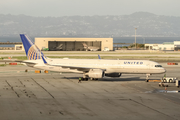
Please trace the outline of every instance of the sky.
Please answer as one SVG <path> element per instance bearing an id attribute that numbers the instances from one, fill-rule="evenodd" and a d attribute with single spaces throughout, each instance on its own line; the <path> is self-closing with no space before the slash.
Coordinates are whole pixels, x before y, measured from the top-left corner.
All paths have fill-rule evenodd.
<path id="1" fill-rule="evenodd" d="M 180 17 L 180 0 L 0 0 L 0 14 L 8 14 L 17 15 L 22 14 L 30 16 L 41 17 L 47 17 L 49 16 L 54 17 L 69 16 L 73 16 L 77 15 L 82 16 L 105 15 L 128 15 L 137 12 L 148 12 L 153 13 L 157 15 L 173 16 L 177 16 Z"/>

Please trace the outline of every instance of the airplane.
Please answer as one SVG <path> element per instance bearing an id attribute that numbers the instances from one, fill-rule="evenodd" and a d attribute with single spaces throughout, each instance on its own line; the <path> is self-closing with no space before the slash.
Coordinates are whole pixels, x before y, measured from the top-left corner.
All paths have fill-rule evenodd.
<path id="1" fill-rule="evenodd" d="M 100 48 L 99 47 L 89 46 L 85 43 L 82 43 L 84 47 L 84 50 L 85 48 L 87 52 L 87 50 L 94 51 L 98 51 Z"/>
<path id="2" fill-rule="evenodd" d="M 108 77 L 119 77 L 123 74 L 146 74 L 146 82 L 148 82 L 149 76 L 153 74 L 161 74 L 166 72 L 166 71 L 161 65 L 156 62 L 147 60 L 117 60 L 97 59 L 68 59 L 70 58 L 62 59 L 54 59 L 46 57 L 40 50 L 30 39 L 27 35 L 23 34 L 20 34 L 21 39 L 24 46 L 26 55 L 28 60 L 24 60 L 23 63 L 24 63 L 28 66 L 43 70 L 53 71 L 61 73 L 64 72 L 82 73 L 83 75 L 82 80 L 88 80 L 89 77 L 92 80 L 97 80 L 101 78 Z"/>
<path id="3" fill-rule="evenodd" d="M 53 50 L 58 51 L 62 50 L 63 48 L 63 44 L 61 44 L 58 46 L 53 48 Z"/>

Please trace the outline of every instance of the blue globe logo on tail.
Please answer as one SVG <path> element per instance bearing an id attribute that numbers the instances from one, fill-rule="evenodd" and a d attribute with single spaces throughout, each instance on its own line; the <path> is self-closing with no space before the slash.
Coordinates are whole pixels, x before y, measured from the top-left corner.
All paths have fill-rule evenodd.
<path id="1" fill-rule="evenodd" d="M 41 53 L 41 52 L 37 47 L 36 45 L 32 45 L 29 49 L 28 51 L 28 55 L 27 56 L 29 60 L 32 60 L 41 59 L 42 54 Z"/>
<path id="2" fill-rule="evenodd" d="M 29 60 L 33 60 L 42 59 L 43 56 L 44 58 L 44 56 L 40 49 L 30 40 L 28 36 L 24 34 L 20 34 L 21 39 L 24 47 L 25 49 L 26 55 L 28 59 Z"/>

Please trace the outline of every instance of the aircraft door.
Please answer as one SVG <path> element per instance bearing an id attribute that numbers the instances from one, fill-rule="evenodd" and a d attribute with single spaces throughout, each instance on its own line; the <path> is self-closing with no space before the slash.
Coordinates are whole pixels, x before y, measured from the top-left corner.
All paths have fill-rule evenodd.
<path id="1" fill-rule="evenodd" d="M 146 64 L 146 66 L 149 70 L 150 68 L 150 64 Z"/>

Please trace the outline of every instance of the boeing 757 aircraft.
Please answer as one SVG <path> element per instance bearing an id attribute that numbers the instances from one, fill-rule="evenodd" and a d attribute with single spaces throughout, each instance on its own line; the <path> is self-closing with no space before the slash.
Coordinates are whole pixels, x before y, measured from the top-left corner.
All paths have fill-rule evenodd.
<path id="1" fill-rule="evenodd" d="M 26 55 L 27 55 L 28 60 L 23 61 L 28 66 L 43 70 L 46 70 L 60 72 L 67 72 L 82 73 L 83 75 L 83 80 L 88 80 L 89 77 L 92 80 L 97 80 L 97 79 L 105 77 L 105 76 L 110 77 L 119 77 L 123 74 L 146 74 L 146 80 L 148 80 L 150 75 L 153 74 L 158 74 L 165 73 L 166 70 L 159 64 L 156 62 L 145 60 L 115 60 L 95 59 L 53 59 L 45 57 L 44 55 L 36 45 L 32 42 L 28 36 L 24 34 L 20 34 L 21 39 L 24 46 Z"/>

